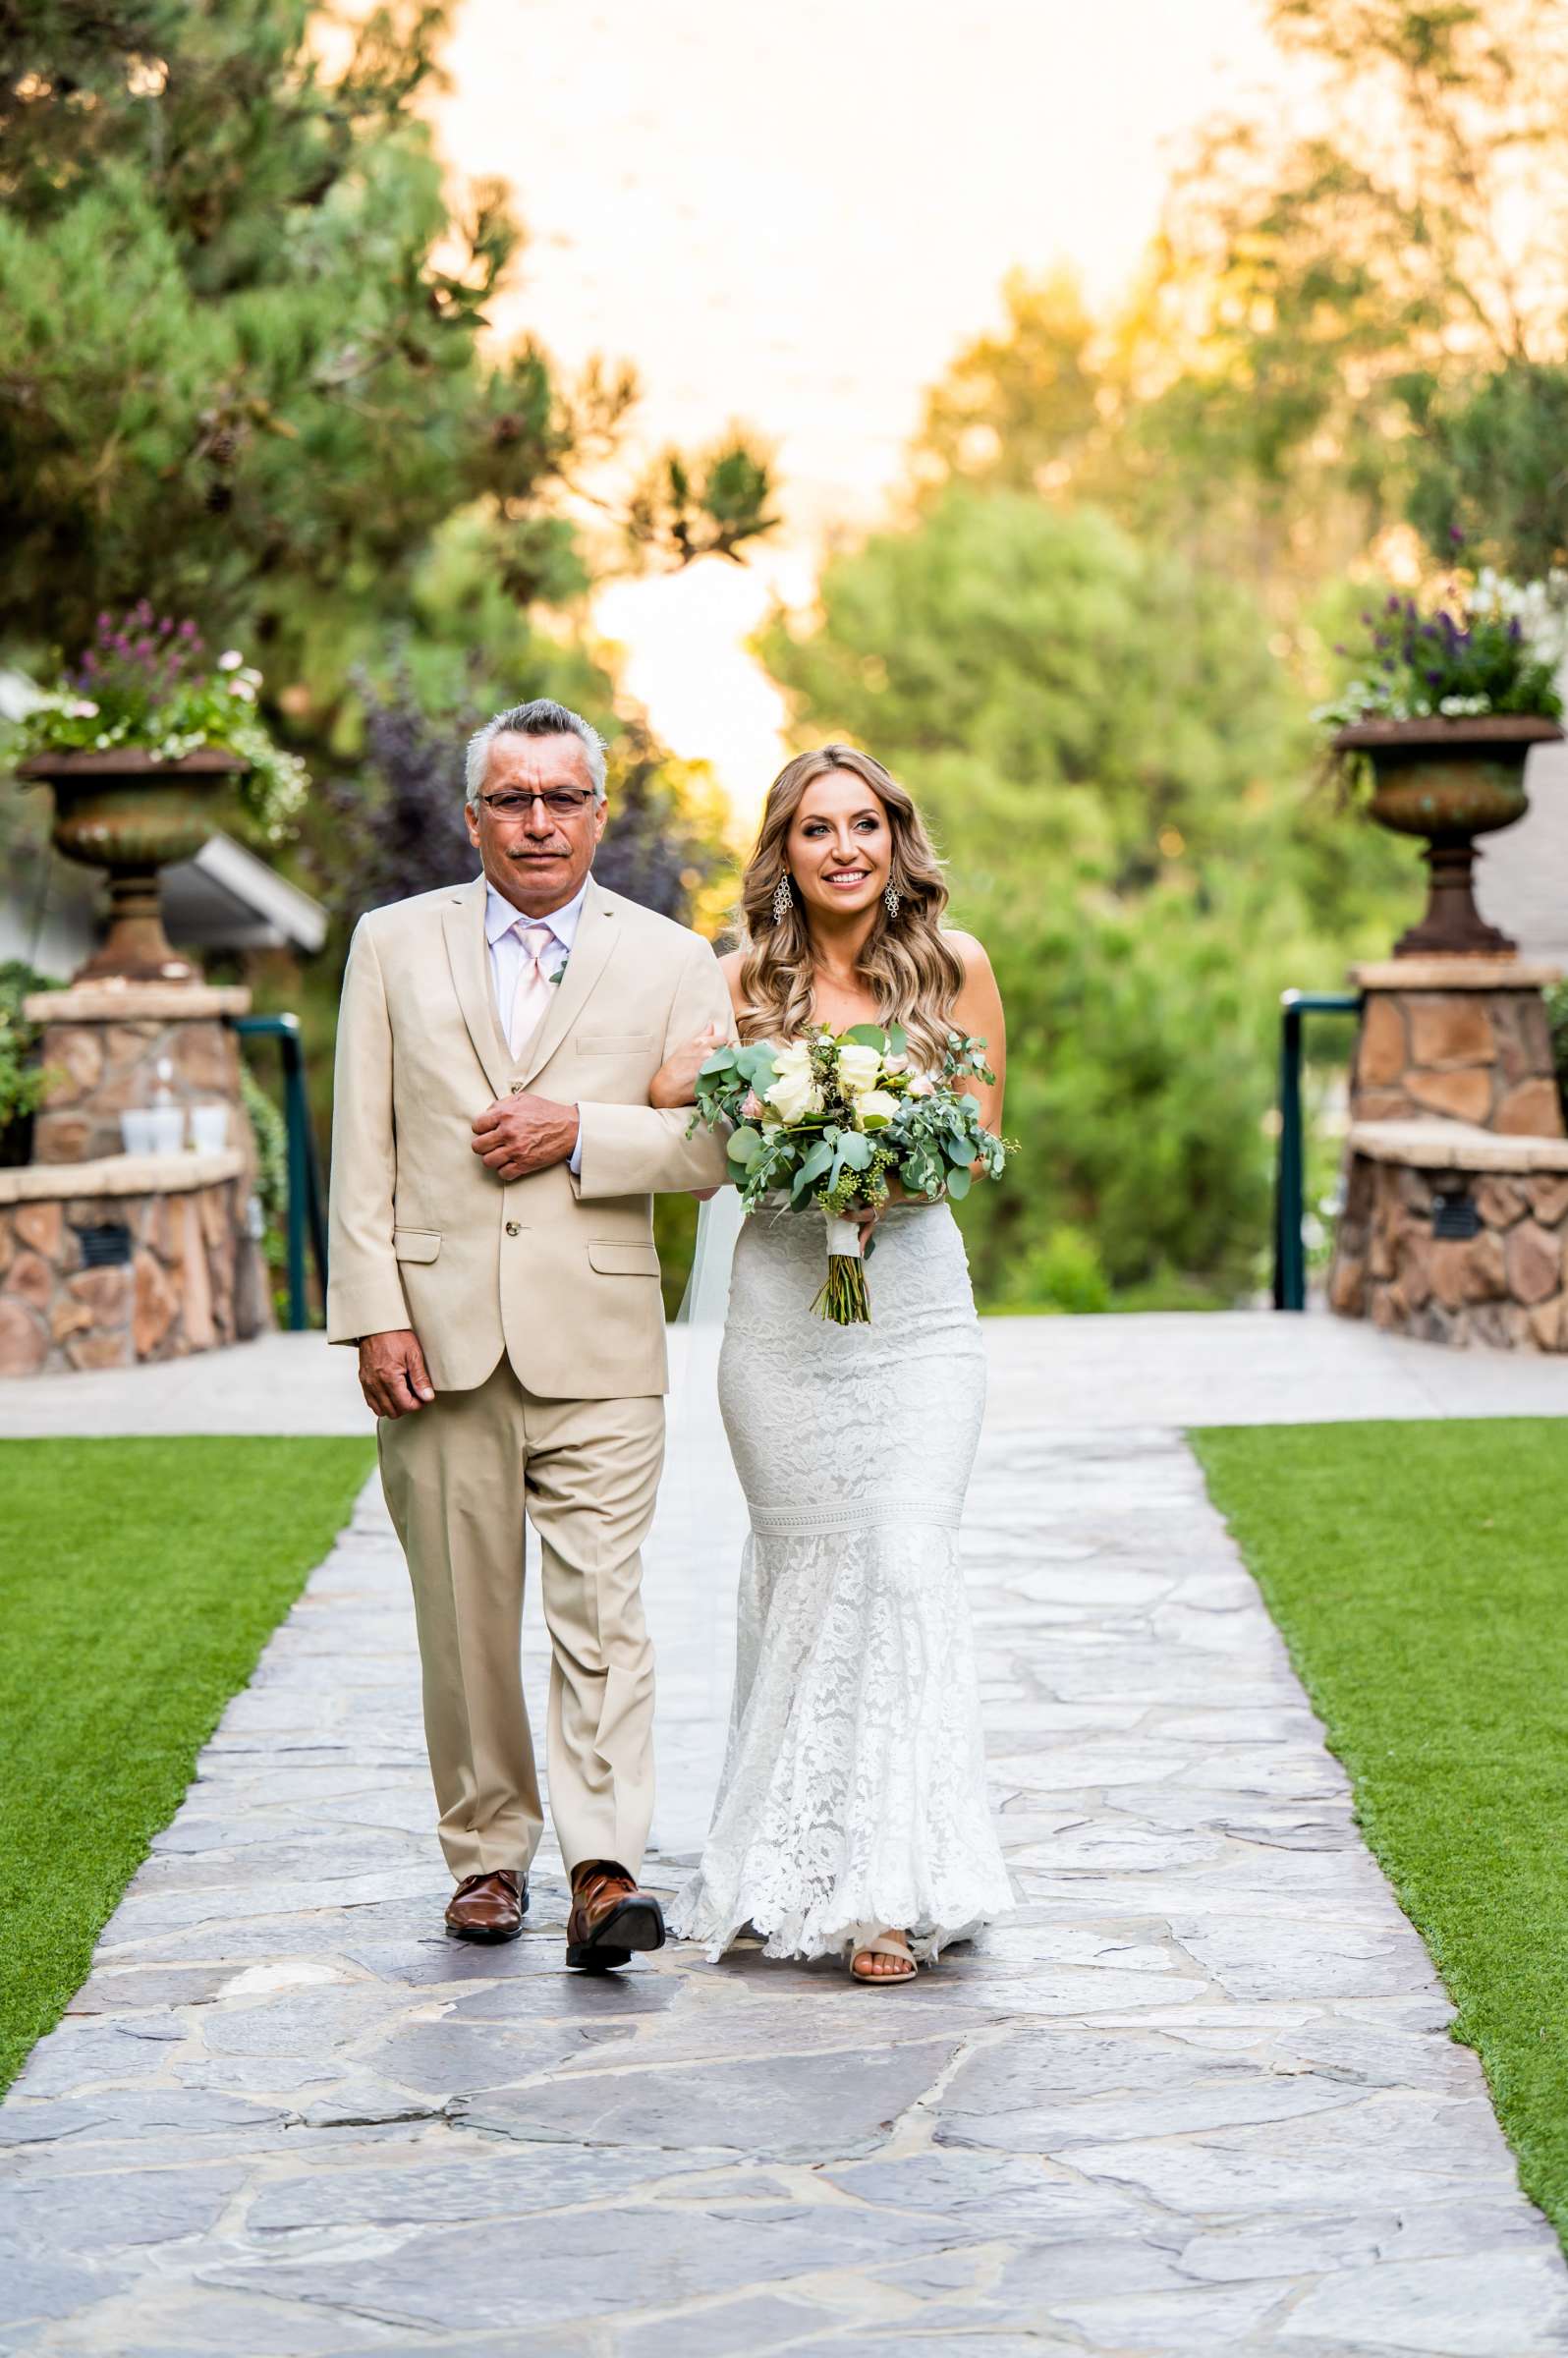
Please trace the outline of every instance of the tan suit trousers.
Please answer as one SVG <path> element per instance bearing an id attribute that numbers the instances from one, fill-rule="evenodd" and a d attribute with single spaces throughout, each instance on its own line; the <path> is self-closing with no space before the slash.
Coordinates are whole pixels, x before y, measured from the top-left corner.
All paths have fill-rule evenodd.
<path id="1" fill-rule="evenodd" d="M 653 1808 L 653 1663 L 640 1597 L 641 1548 L 652 1517 L 663 1451 L 665 1407 L 659 1396 L 581 1401 L 539 1398 L 526 1390 L 504 1357 L 486 1381 L 377 1427 L 383 1488 L 411 1569 L 422 1669 L 424 1721 L 445 1857 L 456 1879 L 502 1869 L 527 1871 L 541 1835 L 542 1816 L 521 1672 L 526 1517 L 540 1538 L 542 1608 L 552 1647 L 546 1775 L 552 1817 L 567 1869 L 590 1857 L 612 1859 L 638 1874 Z"/>

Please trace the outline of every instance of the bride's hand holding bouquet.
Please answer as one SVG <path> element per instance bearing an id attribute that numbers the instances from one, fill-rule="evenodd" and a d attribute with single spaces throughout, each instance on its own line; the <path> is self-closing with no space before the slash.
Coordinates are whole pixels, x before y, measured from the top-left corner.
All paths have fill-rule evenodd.
<path id="1" fill-rule="evenodd" d="M 898 1191 L 912 1201 L 961 1200 L 977 1175 L 999 1176 L 1012 1150 L 985 1128 L 969 1081 L 991 1082 L 984 1041 L 951 1032 L 939 1075 L 912 1071 L 903 1028 L 864 1023 L 837 1035 L 823 1029 L 792 1042 L 721 1046 L 704 1057 L 691 1085 L 697 1107 L 690 1127 L 731 1125 L 726 1153 L 745 1212 L 753 1213 L 782 1195 L 792 1210 L 816 1211 L 827 1223 L 828 1273 L 812 1308 L 838 1324 L 868 1322 L 870 1313 L 864 1264 L 863 1228 Z"/>

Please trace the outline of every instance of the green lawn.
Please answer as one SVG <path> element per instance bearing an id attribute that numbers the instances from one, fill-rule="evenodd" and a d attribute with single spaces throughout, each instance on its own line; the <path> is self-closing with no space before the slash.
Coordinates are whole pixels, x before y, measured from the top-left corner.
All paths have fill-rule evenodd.
<path id="1" fill-rule="evenodd" d="M 0 1441 L 0 2090 L 85 1977 L 95 1938 L 153 1836 L 171 1818 L 191 1777 L 196 1752 L 253 1667 L 263 1644 L 345 1521 L 373 1461 L 373 1443 L 353 1438 L 245 1438 Z"/>
<path id="2" fill-rule="evenodd" d="M 1410 1917 L 1422 1934 L 1459 2010 L 1455 2036 L 1479 2051 L 1526 2187 L 1568 2242 L 1568 1422 L 1522 1420 L 1208 1430 L 1193 1434 L 1216 1505 L 1227 1517 L 1354 1785 L 1359 1822 Z"/>

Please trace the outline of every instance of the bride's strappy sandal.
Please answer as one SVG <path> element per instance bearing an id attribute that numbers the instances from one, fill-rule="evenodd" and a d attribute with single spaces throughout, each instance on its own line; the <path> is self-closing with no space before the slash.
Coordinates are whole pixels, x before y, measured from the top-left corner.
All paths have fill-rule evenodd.
<path id="1" fill-rule="evenodd" d="M 855 1942 L 849 1958 L 850 1978 L 859 1985 L 882 1988 L 898 1986 L 912 1982 L 918 1975 L 918 1964 L 905 1941 L 884 1934 Z M 893 1974 L 866 1973 L 857 1970 L 857 1959 L 863 1955 L 883 1955 L 901 1960 L 907 1970 Z"/>

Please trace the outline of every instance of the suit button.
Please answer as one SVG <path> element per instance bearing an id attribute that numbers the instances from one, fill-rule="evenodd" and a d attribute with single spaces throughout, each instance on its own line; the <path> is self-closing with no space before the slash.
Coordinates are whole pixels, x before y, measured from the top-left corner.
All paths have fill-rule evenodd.
<path id="1" fill-rule="evenodd" d="M 510 1086 L 510 1094 L 517 1095 L 524 1094 L 526 1084 L 520 1080 L 516 1080 Z"/>
<path id="2" fill-rule="evenodd" d="M 510 1220 L 505 1223 L 505 1232 L 508 1237 L 516 1238 L 521 1232 L 521 1224 L 514 1220 Z"/>

